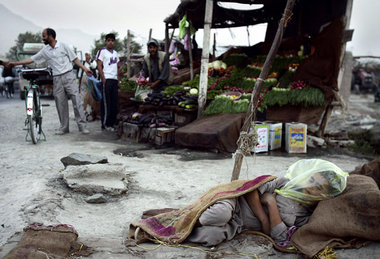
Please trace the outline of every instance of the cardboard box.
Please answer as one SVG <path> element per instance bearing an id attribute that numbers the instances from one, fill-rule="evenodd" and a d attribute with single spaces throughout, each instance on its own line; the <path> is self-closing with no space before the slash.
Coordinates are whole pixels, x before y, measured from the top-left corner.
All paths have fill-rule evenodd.
<path id="1" fill-rule="evenodd" d="M 307 124 L 301 123 L 297 123 L 291 122 L 293 123 L 286 123 L 285 126 L 285 148 L 288 153 L 306 153 L 307 151 Z"/>
<path id="2" fill-rule="evenodd" d="M 269 150 L 273 150 L 281 148 L 282 142 L 282 123 L 273 122 L 271 121 L 272 122 L 267 122 L 269 125 Z"/>
<path id="3" fill-rule="evenodd" d="M 269 124 L 268 124 L 261 122 L 256 122 L 255 125 L 255 129 L 257 134 L 258 140 L 258 144 L 251 150 L 256 153 L 263 152 L 268 152 L 269 146 L 268 148 L 269 138 Z M 251 132 L 253 129 L 253 124 L 250 129 Z"/>

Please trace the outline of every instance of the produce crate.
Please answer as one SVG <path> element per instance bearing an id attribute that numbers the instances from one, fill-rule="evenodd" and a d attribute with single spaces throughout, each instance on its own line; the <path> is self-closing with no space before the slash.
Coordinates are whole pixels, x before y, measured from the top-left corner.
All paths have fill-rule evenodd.
<path id="1" fill-rule="evenodd" d="M 169 144 L 174 143 L 175 137 L 175 128 L 159 127 L 161 128 L 156 128 L 155 144 L 158 145 Z"/>
<path id="2" fill-rule="evenodd" d="M 195 108 L 190 110 L 181 108 L 178 107 L 174 115 L 174 124 L 177 126 L 183 126 L 193 121 L 197 118 L 197 109 Z"/>

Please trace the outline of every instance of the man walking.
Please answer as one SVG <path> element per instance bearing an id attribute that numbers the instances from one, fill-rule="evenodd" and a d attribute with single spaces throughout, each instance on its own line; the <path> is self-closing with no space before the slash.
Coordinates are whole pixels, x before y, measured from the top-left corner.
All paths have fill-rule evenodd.
<path id="1" fill-rule="evenodd" d="M 34 62 L 38 64 L 45 62 L 52 68 L 53 76 L 53 93 L 60 122 L 60 127 L 55 134 L 62 135 L 69 132 L 69 115 L 68 98 L 70 98 L 73 105 L 75 117 L 79 131 L 84 134 L 88 134 L 87 124 L 80 96 L 76 77 L 74 76 L 72 61 L 89 75 L 93 73 L 82 64 L 71 49 L 66 44 L 56 40 L 56 32 L 50 28 L 43 29 L 42 38 L 43 42 L 46 46 L 36 54 L 29 58 L 16 62 L 10 62 L 9 66 L 24 65 Z"/>
<path id="2" fill-rule="evenodd" d="M 114 49 L 116 34 L 110 33 L 105 36 L 106 46 L 105 48 L 99 50 L 97 54 L 97 61 L 100 78 L 103 83 L 103 88 L 102 92 L 103 96 L 101 103 L 101 119 L 102 129 L 109 131 L 114 131 L 114 126 L 116 121 L 116 117 L 118 112 L 118 90 L 120 86 L 119 76 L 118 69 L 118 64 L 119 60 L 118 53 Z"/>

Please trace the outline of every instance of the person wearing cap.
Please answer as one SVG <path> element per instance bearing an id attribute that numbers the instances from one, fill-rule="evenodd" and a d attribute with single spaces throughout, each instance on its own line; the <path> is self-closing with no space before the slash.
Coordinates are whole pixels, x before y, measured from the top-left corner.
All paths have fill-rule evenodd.
<path id="1" fill-rule="evenodd" d="M 68 99 L 70 98 L 72 102 L 74 111 L 75 119 L 77 123 L 79 131 L 84 134 L 88 134 L 87 123 L 83 108 L 82 101 L 79 92 L 77 78 L 73 71 L 73 67 L 72 62 L 85 71 L 87 75 L 91 75 L 93 73 L 81 63 L 73 51 L 69 47 L 68 45 L 56 40 L 56 32 L 50 28 L 45 28 L 42 33 L 42 41 L 46 46 L 36 54 L 29 58 L 15 62 L 10 62 L 8 66 L 25 65 L 34 62 L 38 64 L 45 62 L 52 68 L 53 80 L 53 93 L 60 122 L 60 128 L 54 133 L 57 135 L 62 135 L 69 132 L 69 112 Z"/>
<path id="2" fill-rule="evenodd" d="M 118 54 L 114 48 L 116 38 L 116 34 L 110 33 L 105 36 L 105 40 L 106 46 L 98 51 L 97 56 L 97 65 L 101 81 L 103 82 L 103 86 L 102 93 L 103 97 L 101 103 L 101 119 L 102 129 L 109 131 L 114 131 L 114 125 L 116 121 L 116 117 L 118 112 L 118 90 L 120 87 L 118 68 L 119 57 Z"/>
<path id="3" fill-rule="evenodd" d="M 172 75 L 168 55 L 164 52 L 159 50 L 159 45 L 156 39 L 152 39 L 147 42 L 148 49 L 148 53 L 144 57 L 143 66 L 143 70 L 145 77 L 149 77 L 149 81 L 148 85 L 152 88 L 153 92 L 158 93 L 164 90 L 165 86 L 169 85 L 172 79 Z"/>

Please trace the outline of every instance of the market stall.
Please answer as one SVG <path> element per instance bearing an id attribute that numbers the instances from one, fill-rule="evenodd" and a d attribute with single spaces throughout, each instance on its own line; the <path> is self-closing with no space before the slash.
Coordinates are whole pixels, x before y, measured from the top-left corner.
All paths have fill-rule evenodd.
<path id="1" fill-rule="evenodd" d="M 149 110 L 157 113 L 161 110 L 169 111 L 174 127 L 178 128 L 190 124 L 197 128 L 197 123 L 204 123 L 198 113 L 198 120 L 194 120 L 194 110 L 199 109 L 197 105 L 203 106 L 201 98 L 203 93 L 202 87 L 206 87 L 205 104 L 200 113 L 204 116 L 211 116 L 221 114 L 245 114 L 249 106 L 257 81 L 262 80 L 263 86 L 258 94 L 258 102 L 256 116 L 256 120 L 268 120 L 278 122 L 300 122 L 309 125 L 314 124 L 319 125 L 322 135 L 334 100 L 339 100 L 339 76 L 342 57 L 342 52 L 351 9 L 352 1 L 322 0 L 297 1 L 294 7 L 293 15 L 285 21 L 287 26 L 283 33 L 281 43 L 269 69 L 268 75 L 264 79 L 259 78 L 274 38 L 277 27 L 287 1 L 246 1 L 240 0 L 235 2 L 250 4 L 262 4 L 261 8 L 248 11 L 230 9 L 220 6 L 218 2 L 233 2 L 231 1 L 211 1 L 213 10 L 211 28 L 224 28 L 246 26 L 262 23 L 268 23 L 265 41 L 253 46 L 232 48 L 212 62 L 207 58 L 208 65 L 206 71 L 201 67 L 199 75 L 195 74 L 193 79 L 185 82 L 177 81 L 176 85 L 168 87 L 165 94 L 164 101 L 158 99 L 152 107 L 151 97 L 145 98 L 139 108 L 140 112 Z M 166 30 L 179 28 L 185 18 L 189 27 L 196 31 L 206 26 L 205 19 L 206 3 L 210 0 L 182 1 L 175 13 L 165 19 Z M 192 114 L 180 125 L 175 123 L 175 117 L 178 112 L 179 103 L 184 100 L 175 100 L 176 93 L 181 91 L 185 99 L 192 99 L 187 107 L 181 107 L 182 114 L 186 112 Z M 197 138 L 191 142 L 181 141 L 176 137 L 176 142 L 182 145 L 195 147 Z M 231 143 L 236 143 L 237 137 L 226 136 Z M 196 95 L 195 91 L 199 93 L 198 100 Z M 206 72 L 206 80 L 202 79 Z M 163 103 L 169 101 L 168 105 Z M 167 47 L 169 42 L 167 37 Z"/>

